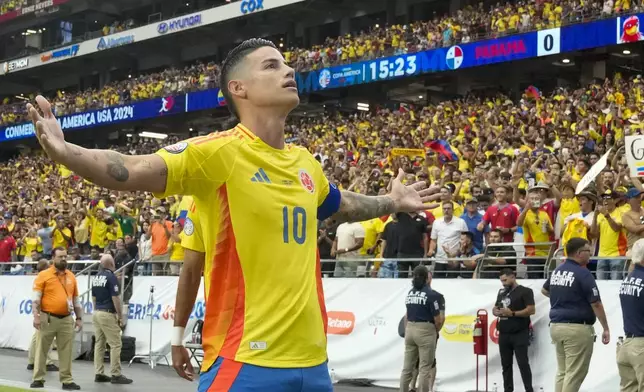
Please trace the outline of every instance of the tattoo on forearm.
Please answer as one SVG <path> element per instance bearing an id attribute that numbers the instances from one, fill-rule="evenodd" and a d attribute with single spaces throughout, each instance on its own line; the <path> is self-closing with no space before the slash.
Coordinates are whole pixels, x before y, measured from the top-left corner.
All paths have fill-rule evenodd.
<path id="1" fill-rule="evenodd" d="M 359 222 L 387 215 L 394 212 L 394 201 L 388 196 L 366 196 L 346 191 L 342 191 L 342 197 L 339 211 L 331 217 L 339 223 L 344 222 Z"/>
<path id="2" fill-rule="evenodd" d="M 164 168 L 160 170 L 159 175 L 162 177 L 167 177 L 168 175 L 168 169 L 169 168 L 165 167 Z"/>
<path id="3" fill-rule="evenodd" d="M 107 173 L 110 177 L 119 182 L 126 182 L 129 178 L 129 171 L 125 166 L 123 157 L 118 153 L 111 151 L 109 151 L 104 153 L 108 161 L 107 166 Z"/>
<path id="4" fill-rule="evenodd" d="M 142 160 L 141 162 L 141 166 L 144 168 L 149 169 L 153 168 L 152 167 L 151 163 L 147 160 Z"/>

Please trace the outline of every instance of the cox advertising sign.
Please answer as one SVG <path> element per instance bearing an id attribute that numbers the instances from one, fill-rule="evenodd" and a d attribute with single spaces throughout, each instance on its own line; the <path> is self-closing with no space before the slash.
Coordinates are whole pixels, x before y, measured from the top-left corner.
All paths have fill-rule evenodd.
<path id="1" fill-rule="evenodd" d="M 241 13 L 243 14 L 247 14 L 262 10 L 264 9 L 263 2 L 265 0 L 243 0 L 241 3 Z"/>

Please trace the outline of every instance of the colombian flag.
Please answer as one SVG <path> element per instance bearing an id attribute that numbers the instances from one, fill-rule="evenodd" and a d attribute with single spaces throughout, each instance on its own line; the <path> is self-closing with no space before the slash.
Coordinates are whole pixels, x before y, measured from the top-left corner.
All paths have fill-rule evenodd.
<path id="1" fill-rule="evenodd" d="M 458 161 L 458 157 L 451 147 L 447 141 L 441 139 L 425 143 L 425 147 L 430 149 L 436 152 L 439 156 L 439 160 L 443 163 L 453 161 Z"/>

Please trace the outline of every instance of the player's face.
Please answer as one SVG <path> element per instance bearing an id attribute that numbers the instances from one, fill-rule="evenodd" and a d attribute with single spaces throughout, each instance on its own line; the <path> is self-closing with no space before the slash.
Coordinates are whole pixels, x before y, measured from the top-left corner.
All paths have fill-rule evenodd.
<path id="1" fill-rule="evenodd" d="M 266 107 L 278 107 L 283 108 L 289 112 L 299 105 L 299 97 L 296 83 L 294 78 L 295 74 L 294 70 L 286 64 L 284 58 L 278 50 L 270 47 L 263 47 L 254 51 L 246 57 L 244 67 L 248 67 L 242 74 L 241 81 L 245 90 L 246 98 L 251 102 L 253 106 Z"/>

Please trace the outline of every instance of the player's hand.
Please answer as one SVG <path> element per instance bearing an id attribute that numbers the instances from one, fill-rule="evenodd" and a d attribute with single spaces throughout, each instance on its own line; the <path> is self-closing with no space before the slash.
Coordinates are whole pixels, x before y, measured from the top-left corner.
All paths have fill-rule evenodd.
<path id="1" fill-rule="evenodd" d="M 602 334 L 602 343 L 605 345 L 609 344 L 610 340 L 610 331 L 607 329 L 605 329 Z"/>
<path id="2" fill-rule="evenodd" d="M 190 357 L 188 351 L 185 347 L 181 346 L 172 346 L 171 349 L 173 367 L 179 376 L 187 380 L 192 381 L 194 380 L 194 370 L 190 361 Z"/>
<path id="3" fill-rule="evenodd" d="M 52 111 L 50 102 L 39 94 L 36 98 L 36 103 L 44 115 L 41 115 L 36 108 L 31 103 L 27 104 L 28 115 L 34 125 L 36 135 L 42 147 L 51 159 L 58 161 L 67 154 L 67 146 L 65 142 L 63 132 Z"/>
<path id="4" fill-rule="evenodd" d="M 393 200 L 395 204 L 395 212 L 415 212 L 439 207 L 439 204 L 425 204 L 440 198 L 440 187 L 427 187 L 426 182 L 422 181 L 406 186 L 401 183 L 404 176 L 403 170 L 399 168 L 397 177 L 392 181 L 391 188 L 389 195 Z"/>
<path id="5" fill-rule="evenodd" d="M 38 317 L 34 317 L 33 322 L 33 327 L 38 330 L 40 330 L 41 322 L 40 318 Z"/>
<path id="6" fill-rule="evenodd" d="M 77 318 L 75 321 L 75 328 L 77 332 L 80 332 L 82 329 L 82 320 L 81 318 Z"/>

